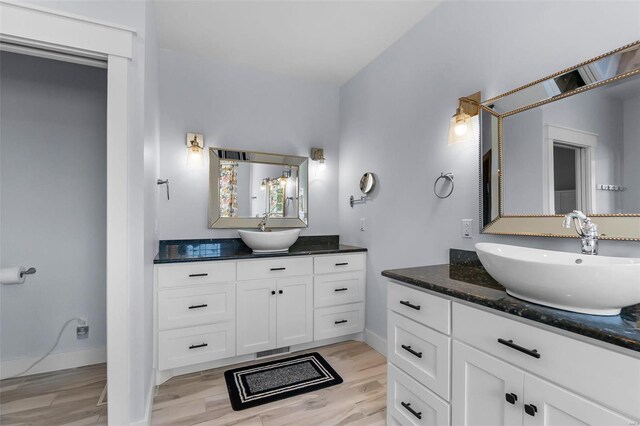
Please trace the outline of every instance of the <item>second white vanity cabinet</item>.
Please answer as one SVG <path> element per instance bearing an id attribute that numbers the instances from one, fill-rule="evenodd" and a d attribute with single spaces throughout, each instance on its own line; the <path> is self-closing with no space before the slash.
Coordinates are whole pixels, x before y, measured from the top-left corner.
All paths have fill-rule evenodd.
<path id="1" fill-rule="evenodd" d="M 388 423 L 405 425 L 506 426 L 559 426 L 588 425 L 625 426 L 637 424 L 640 414 L 640 358 L 579 340 L 537 325 L 511 319 L 507 316 L 457 302 L 444 296 L 392 281 L 388 289 L 388 358 L 389 362 L 388 395 Z"/>

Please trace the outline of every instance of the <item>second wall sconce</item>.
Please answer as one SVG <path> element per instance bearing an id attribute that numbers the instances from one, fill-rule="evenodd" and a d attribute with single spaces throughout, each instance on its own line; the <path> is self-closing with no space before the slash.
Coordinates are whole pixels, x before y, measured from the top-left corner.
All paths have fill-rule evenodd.
<path id="1" fill-rule="evenodd" d="M 320 170 L 324 170 L 326 167 L 324 154 L 324 150 L 319 148 L 312 148 L 311 151 L 311 159 L 314 161 L 318 161 L 318 165 Z"/>
<path id="2" fill-rule="evenodd" d="M 449 144 L 455 144 L 461 142 L 465 142 L 470 140 L 474 133 L 472 123 L 472 117 L 477 116 L 480 110 L 481 92 L 477 92 L 469 96 L 460 98 L 458 99 L 458 107 L 450 122 L 448 141 Z"/>
<path id="3" fill-rule="evenodd" d="M 204 167 L 204 135 L 195 133 L 187 133 L 186 142 L 188 149 L 187 167 L 193 169 L 201 168 Z"/>

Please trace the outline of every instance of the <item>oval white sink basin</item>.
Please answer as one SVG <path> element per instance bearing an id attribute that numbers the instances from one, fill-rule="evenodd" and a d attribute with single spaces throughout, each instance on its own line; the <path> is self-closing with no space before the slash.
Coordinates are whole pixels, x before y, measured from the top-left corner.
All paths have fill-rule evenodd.
<path id="1" fill-rule="evenodd" d="M 301 229 L 291 229 L 293 230 L 275 231 L 266 231 L 238 230 L 240 236 L 244 243 L 252 249 L 254 253 L 263 253 L 286 252 L 295 242 L 298 238 Z"/>
<path id="2" fill-rule="evenodd" d="M 618 315 L 622 307 L 640 303 L 640 259 L 584 255 L 489 243 L 478 243 L 475 247 L 481 262 L 490 275 L 506 288 L 507 293 L 515 297 L 539 304 L 570 311 L 596 315 Z"/>

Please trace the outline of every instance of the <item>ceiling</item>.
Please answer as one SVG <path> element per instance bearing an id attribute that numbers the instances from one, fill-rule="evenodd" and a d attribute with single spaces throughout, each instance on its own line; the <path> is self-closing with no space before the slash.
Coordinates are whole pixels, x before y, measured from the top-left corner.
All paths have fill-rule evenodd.
<path id="1" fill-rule="evenodd" d="M 156 0 L 155 5 L 157 27 L 160 47 L 187 52 L 221 61 L 300 78 L 342 85 L 397 40 L 438 5 L 440 1 L 368 1 L 364 0 L 338 1 L 319 0 L 315 1 L 294 0 L 290 1 L 226 1 Z"/>

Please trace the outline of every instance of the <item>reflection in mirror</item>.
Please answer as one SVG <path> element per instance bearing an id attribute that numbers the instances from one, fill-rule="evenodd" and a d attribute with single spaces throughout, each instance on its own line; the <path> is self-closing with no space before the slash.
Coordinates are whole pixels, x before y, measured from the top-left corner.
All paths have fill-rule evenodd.
<path id="1" fill-rule="evenodd" d="M 359 186 L 362 193 L 367 194 L 372 191 L 375 186 L 376 180 L 375 182 L 375 177 L 373 173 L 368 172 L 362 175 Z"/>
<path id="2" fill-rule="evenodd" d="M 304 227 L 307 223 L 308 158 L 282 155 L 210 148 L 210 211 L 209 226 L 216 228 L 239 228 L 256 227 L 263 217 L 269 216 L 269 227 Z"/>
<path id="3" fill-rule="evenodd" d="M 489 100 L 485 103 L 491 104 L 494 111 L 501 115 L 539 102 L 544 101 L 581 88 L 632 72 L 640 67 L 640 45 L 635 45 L 603 57 L 598 60 L 587 63 L 531 85 L 508 95 L 495 100 Z"/>
<path id="4" fill-rule="evenodd" d="M 591 90 L 506 117 L 503 122 L 504 188 L 504 215 L 541 214 L 564 214 L 576 209 L 591 214 L 627 214 L 640 213 L 640 127 L 638 123 L 640 116 L 640 74 Z"/>

